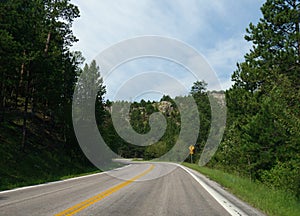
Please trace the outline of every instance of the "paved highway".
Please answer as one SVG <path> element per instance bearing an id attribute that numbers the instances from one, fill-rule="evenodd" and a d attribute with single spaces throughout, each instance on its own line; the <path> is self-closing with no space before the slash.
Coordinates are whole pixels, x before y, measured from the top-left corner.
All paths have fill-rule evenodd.
<path id="1" fill-rule="evenodd" d="M 190 215 L 220 215 L 224 216 L 229 215 L 262 215 L 260 212 L 244 203 L 225 191 L 217 184 L 207 179 L 203 176 L 189 169 L 175 164 L 163 163 L 133 163 L 122 168 L 106 172 L 69 180 L 29 187 L 8 191 L 0 192 L 0 215 L 40 215 L 54 215 L 58 216 L 63 215 L 105 215 L 109 216 L 126 215 L 155 215 L 159 216 L 166 215 Z"/>

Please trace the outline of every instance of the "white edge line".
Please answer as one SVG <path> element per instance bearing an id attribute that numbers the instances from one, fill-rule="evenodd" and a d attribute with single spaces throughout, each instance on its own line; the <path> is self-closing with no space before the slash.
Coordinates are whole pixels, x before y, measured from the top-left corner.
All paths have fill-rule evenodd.
<path id="1" fill-rule="evenodd" d="M 76 180 L 90 177 L 98 175 L 106 174 L 113 170 L 109 170 L 109 171 L 102 172 L 93 174 L 87 175 L 71 178 L 50 182 L 48 182 L 36 185 L 26 186 L 13 189 L 8 190 L 0 191 L 0 194 L 3 194 L 18 191 L 29 189 L 36 188 L 49 185 L 63 183 L 61 182 L 66 182 Z M 114 169 L 114 170 L 118 170 L 131 166 L 131 164 L 129 164 L 119 168 Z"/>
<path id="2" fill-rule="evenodd" d="M 162 163 L 171 164 L 181 168 L 193 177 L 209 194 L 224 208 L 227 212 L 233 216 L 249 216 L 246 213 L 236 206 L 231 202 L 219 193 L 204 182 L 193 174 L 189 169 L 184 166 L 180 164 L 176 163 L 168 162 L 149 162 L 152 163 Z"/>
<path id="3" fill-rule="evenodd" d="M 185 167 L 179 164 L 176 165 L 180 167 L 184 170 L 189 174 L 205 189 L 220 205 L 230 214 L 234 216 L 247 216 L 247 214 L 237 207 L 227 199 L 213 189 L 204 182 L 197 177 L 190 171 Z"/>
<path id="4" fill-rule="evenodd" d="M 150 162 L 153 163 L 162 163 L 171 164 L 181 168 L 193 177 L 209 194 L 226 210 L 230 215 L 235 216 L 249 216 L 246 213 L 236 206 L 231 202 L 219 193 L 204 182 L 193 174 L 189 169 L 184 166 L 180 164 L 176 163 L 168 162 Z"/>

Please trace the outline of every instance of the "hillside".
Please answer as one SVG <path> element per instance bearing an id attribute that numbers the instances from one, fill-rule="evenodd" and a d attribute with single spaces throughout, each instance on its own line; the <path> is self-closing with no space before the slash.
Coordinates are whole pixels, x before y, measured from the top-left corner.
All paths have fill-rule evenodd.
<path id="1" fill-rule="evenodd" d="M 29 185 L 61 179 L 67 176 L 72 176 L 97 170 L 84 158 L 86 157 L 79 153 L 80 149 L 73 148 L 72 150 L 67 150 L 61 137 L 59 131 L 60 128 L 56 127 L 56 128 L 48 124 L 43 124 L 41 118 L 37 116 L 31 117 L 28 126 L 28 137 L 26 149 L 21 148 L 22 132 L 21 116 L 19 116 L 0 124 L 0 155 L 0 190 L 8 189 L 25 185 Z"/>

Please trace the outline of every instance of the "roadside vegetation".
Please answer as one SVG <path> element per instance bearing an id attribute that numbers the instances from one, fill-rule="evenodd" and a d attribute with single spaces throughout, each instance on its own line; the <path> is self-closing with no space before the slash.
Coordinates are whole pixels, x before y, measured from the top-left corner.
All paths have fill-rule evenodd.
<path id="1" fill-rule="evenodd" d="M 246 31 L 245 39 L 254 46 L 244 57 L 244 61 L 237 64 L 237 68 L 232 75 L 233 86 L 225 92 L 227 114 L 226 127 L 223 138 L 216 153 L 206 166 L 240 176 L 244 176 L 254 182 L 260 182 L 270 188 L 285 191 L 292 196 L 300 198 L 300 72 L 300 36 L 299 1 L 281 1 L 267 0 L 261 8 L 262 17 L 257 24 L 250 23 Z M 158 110 L 164 113 L 168 123 L 168 127 L 165 134 L 158 143 L 144 148 L 129 145 L 118 138 L 117 134 L 109 137 L 107 142 L 115 144 L 112 149 L 125 157 L 141 157 L 148 160 L 162 155 L 175 145 L 180 131 L 180 114 L 172 98 L 164 96 L 159 103 L 141 101 L 140 103 L 136 102 L 131 105 L 131 125 L 138 133 L 146 133 L 149 129 L 148 118 L 151 113 Z M 201 160 L 201 154 L 206 143 L 211 124 L 211 112 L 208 94 L 213 92 L 207 91 L 205 81 L 197 81 L 191 88 L 190 95 L 194 97 L 199 110 L 200 126 L 199 136 L 195 146 L 194 162 Z"/>
<path id="2" fill-rule="evenodd" d="M 80 52 L 71 52 L 70 48 L 77 40 L 71 29 L 72 23 L 80 14 L 78 8 L 67 0 L 49 1 L 36 1 L 9 0 L 0 2 L 0 164 L 0 190 L 25 185 L 55 180 L 96 170 L 85 157 L 79 147 L 73 130 L 72 117 L 72 108 L 73 94 L 76 84 L 82 85 L 91 83 L 98 87 L 95 108 L 95 114 L 101 135 L 115 153 L 128 158 L 142 158 L 148 160 L 159 157 L 169 151 L 177 140 L 181 130 L 181 119 L 179 111 L 173 99 L 165 94 L 160 101 L 145 101 L 135 102 L 130 105 L 130 124 L 135 131 L 142 134 L 150 131 L 149 117 L 152 113 L 160 111 L 165 117 L 168 126 L 164 135 L 159 142 L 145 147 L 132 145 L 124 141 L 115 131 L 111 117 L 111 108 L 113 104 L 130 103 L 126 101 L 105 101 L 106 88 L 101 77 L 100 70 L 95 61 L 84 65 L 84 59 Z M 227 107 L 227 117 L 225 133 L 217 152 L 207 166 L 218 171 L 202 168 L 202 172 L 221 173 L 226 172 L 227 179 L 236 178 L 232 175 L 245 177 L 250 185 L 255 184 L 252 189 L 253 193 L 260 194 L 248 201 L 271 215 L 284 215 L 284 210 L 293 215 L 292 209 L 282 207 L 284 203 L 292 207 L 300 195 L 300 38 L 299 0 L 267 0 L 261 9 L 263 17 L 257 24 L 250 24 L 246 31 L 245 39 L 253 45 L 252 50 L 245 54 L 243 62 L 239 63 L 232 75 L 233 86 L 224 92 L 207 91 L 207 83 L 203 80 L 195 81 L 188 96 L 180 97 L 194 97 L 199 112 L 200 126 L 199 136 L 195 144 L 194 162 L 199 163 L 211 126 L 211 110 L 208 95 L 213 93 L 217 98 L 224 93 Z M 274 197 L 274 205 L 266 196 L 265 190 Z M 79 76 L 84 71 L 87 76 L 78 81 Z M 188 154 L 189 149 L 177 149 Z"/>
<path id="3" fill-rule="evenodd" d="M 33 185 L 47 182 L 54 181 L 96 172 L 100 171 L 89 163 L 87 159 L 78 150 L 67 151 L 63 146 L 63 142 L 55 137 L 60 133 L 57 131 L 49 134 L 47 129 L 41 129 L 38 123 L 39 119 L 37 118 L 31 119 L 30 123 L 28 126 L 28 141 L 27 148 L 23 151 L 20 150 L 20 145 L 19 145 L 21 137 L 20 132 L 22 128 L 19 124 L 17 118 L 16 119 L 1 125 L 0 126 L 1 135 L 0 140 L 1 144 L 0 149 L 0 191 L 28 185 Z"/>
<path id="4" fill-rule="evenodd" d="M 295 196 L 285 190 L 275 188 L 271 188 L 265 185 L 258 181 L 251 181 L 249 178 L 227 173 L 223 171 L 215 169 L 211 169 L 206 167 L 201 167 L 196 164 L 183 163 L 183 165 L 193 169 L 203 174 L 210 179 L 216 181 L 221 185 L 228 191 L 234 194 L 241 199 L 245 201 L 254 207 L 259 209 L 268 215 L 273 216 L 298 216 L 300 211 L 300 200 Z"/>
<path id="5" fill-rule="evenodd" d="M 37 1 L 9 0 L 0 2 L 0 110 L 0 190 L 61 179 L 65 176 L 72 176 L 96 170 L 87 160 L 79 148 L 73 130 L 71 118 L 71 107 L 73 91 L 78 77 L 82 70 L 81 66 L 84 60 L 80 52 L 71 52 L 70 48 L 77 40 L 71 29 L 72 23 L 79 15 L 79 9 L 68 1 Z"/>
<path id="6" fill-rule="evenodd" d="M 254 181 L 259 181 L 270 187 L 274 187 L 300 197 L 300 80 L 300 36 L 299 1 L 281 1 L 267 0 L 265 4 L 261 7 L 262 17 L 257 24 L 250 24 L 246 31 L 245 39 L 254 45 L 251 51 L 244 56 L 244 62 L 238 63 L 237 70 L 233 72 L 232 79 L 234 83 L 232 87 L 226 91 L 227 115 L 227 125 L 223 139 L 213 159 L 207 165 L 212 168 L 220 169 L 247 177 Z"/>

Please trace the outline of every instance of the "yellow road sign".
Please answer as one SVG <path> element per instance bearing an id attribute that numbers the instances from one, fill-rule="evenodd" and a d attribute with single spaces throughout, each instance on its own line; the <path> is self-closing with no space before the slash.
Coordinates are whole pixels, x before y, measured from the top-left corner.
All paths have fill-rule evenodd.
<path id="1" fill-rule="evenodd" d="M 195 147 L 192 145 L 189 146 L 190 154 L 193 154 L 194 152 Z"/>

